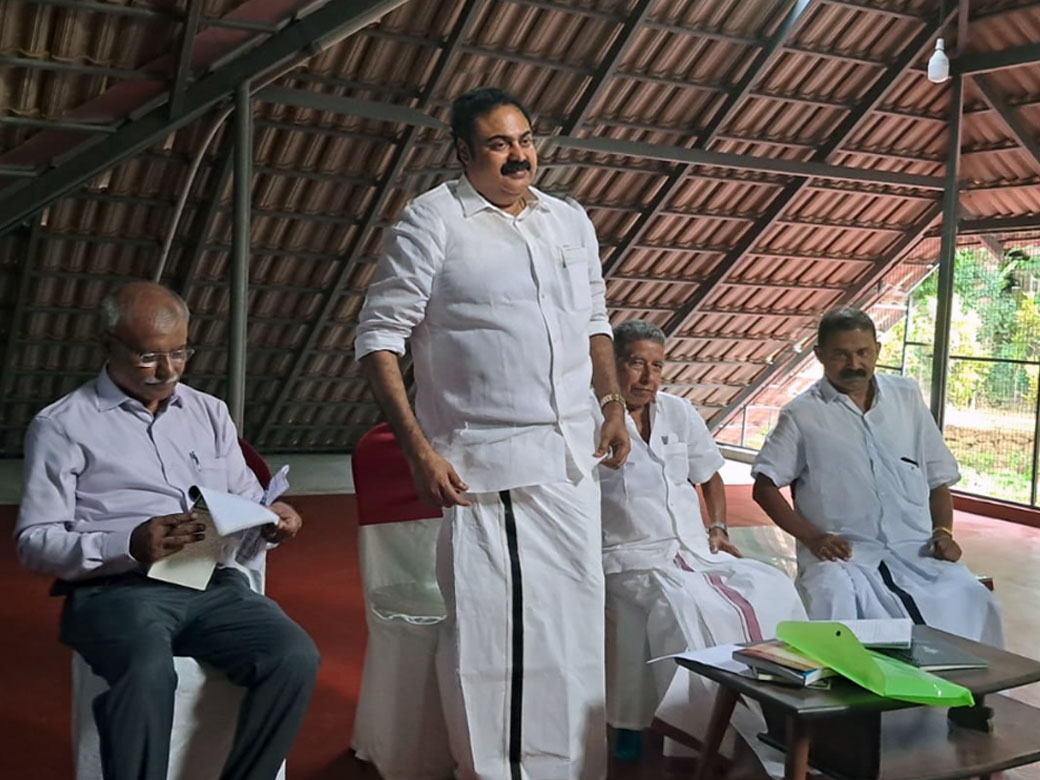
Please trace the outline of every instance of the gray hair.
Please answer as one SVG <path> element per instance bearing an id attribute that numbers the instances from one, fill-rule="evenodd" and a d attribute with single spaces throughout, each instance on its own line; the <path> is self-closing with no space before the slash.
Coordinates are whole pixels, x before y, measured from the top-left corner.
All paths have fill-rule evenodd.
<path id="1" fill-rule="evenodd" d="M 613 341 L 616 358 L 623 358 L 627 356 L 631 345 L 635 342 L 645 340 L 653 341 L 664 346 L 666 342 L 666 337 L 662 329 L 652 322 L 641 320 L 632 320 L 620 324 L 613 329 Z"/>
<path id="2" fill-rule="evenodd" d="M 148 282 L 132 282 L 120 286 L 112 290 L 101 299 L 99 306 L 99 314 L 100 328 L 103 333 L 113 332 L 124 320 L 134 304 L 133 287 L 148 287 L 157 288 L 167 294 L 172 302 L 180 309 L 186 322 L 190 319 L 190 310 L 183 298 L 174 291 L 160 285 Z"/>

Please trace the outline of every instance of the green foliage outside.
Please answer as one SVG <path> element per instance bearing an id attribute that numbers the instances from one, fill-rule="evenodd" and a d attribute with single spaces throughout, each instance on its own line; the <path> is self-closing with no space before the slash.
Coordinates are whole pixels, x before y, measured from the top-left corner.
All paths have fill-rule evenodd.
<path id="1" fill-rule="evenodd" d="M 963 478 L 959 486 L 968 491 L 1020 502 L 1029 502 L 1040 351 L 1040 246 L 1008 250 L 1000 262 L 984 249 L 961 249 L 957 255 L 954 299 L 952 308 L 945 436 L 961 467 Z M 931 371 L 932 347 L 936 309 L 937 275 L 932 273 L 910 296 L 909 316 L 882 335 L 883 349 L 880 364 L 903 367 L 903 373 L 918 380 L 927 399 Z"/>

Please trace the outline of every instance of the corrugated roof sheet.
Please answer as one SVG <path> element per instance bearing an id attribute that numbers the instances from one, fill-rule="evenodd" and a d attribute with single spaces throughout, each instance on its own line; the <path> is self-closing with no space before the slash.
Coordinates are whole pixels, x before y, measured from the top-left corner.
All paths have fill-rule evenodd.
<path id="1" fill-rule="evenodd" d="M 794 0 L 656 0 L 610 70 L 602 69 L 638 3 L 634 0 L 491 0 L 471 2 L 412 0 L 368 27 L 298 64 L 273 84 L 307 93 L 417 109 L 446 122 L 451 98 L 470 87 L 491 83 L 515 91 L 534 115 L 542 164 L 537 186 L 576 198 L 588 208 L 601 240 L 612 319 L 651 318 L 675 336 L 668 349 L 667 387 L 691 399 L 716 424 L 762 386 L 772 393 L 784 369 L 795 366 L 819 314 L 839 301 L 893 300 L 927 270 L 927 264 L 898 264 L 906 236 L 927 235 L 941 193 L 934 189 L 694 165 L 578 151 L 555 144 L 551 137 L 573 125 L 575 134 L 794 161 L 817 160 L 847 116 L 862 115 L 825 162 L 850 168 L 942 177 L 947 156 L 949 89 L 924 78 L 935 2 L 815 0 L 788 30 Z M 351 356 L 354 329 L 382 231 L 409 198 L 459 173 L 446 131 L 357 116 L 329 106 L 300 107 L 260 96 L 255 107 L 247 436 L 264 450 L 346 450 L 378 416 Z M 6 333 L 0 454 L 18 454 L 22 428 L 37 408 L 97 371 L 92 310 L 113 282 L 154 274 L 191 161 L 207 138 L 214 117 L 210 112 L 47 206 L 40 221 L 0 236 L 0 290 Z M 108 135 L 158 105 L 176 71 L 187 2 L 117 4 L 148 16 L 76 11 L 59 2 L 9 0 L 0 4 L 0 197 L 95 136 L 72 126 L 47 128 L 15 120 L 104 123 Z M 194 312 L 190 339 L 202 347 L 189 369 L 192 383 L 209 392 L 224 393 L 230 212 L 229 127 L 221 126 L 206 149 L 164 267 L 164 281 L 185 294 Z M 1040 165 L 967 78 L 959 173 L 965 220 L 1040 216 Z M 208 0 L 193 52 L 195 78 L 222 71 L 255 47 L 261 47 L 316 3 Z M 1000 51 L 1040 40 L 1040 5 L 999 0 L 973 3 L 968 42 L 973 52 Z M 988 79 L 1034 138 L 1040 128 L 1040 66 L 1030 63 L 988 74 Z M 949 51 L 956 52 L 956 19 L 945 30 Z M 585 94 L 598 96 L 579 117 Z M 248 31 L 227 24 L 234 19 L 254 25 Z M 430 89 L 445 56 L 449 66 Z"/>

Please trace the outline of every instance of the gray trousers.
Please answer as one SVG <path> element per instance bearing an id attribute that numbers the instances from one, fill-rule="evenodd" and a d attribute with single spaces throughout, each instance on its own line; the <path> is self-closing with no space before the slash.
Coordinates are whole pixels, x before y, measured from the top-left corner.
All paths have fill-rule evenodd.
<path id="1" fill-rule="evenodd" d="M 100 738 L 102 764 L 106 780 L 166 780 L 177 678 L 172 657 L 189 656 L 223 671 L 233 683 L 248 689 L 240 711 L 232 748 L 221 776 L 222 780 L 273 780 L 293 743 L 309 703 L 320 659 L 313 641 L 275 602 L 251 590 L 242 572 L 218 568 L 204 592 L 133 575 L 122 576 L 105 584 L 77 586 L 67 597 L 61 617 L 61 641 L 79 653 L 110 688 L 94 700 L 93 708 Z"/>

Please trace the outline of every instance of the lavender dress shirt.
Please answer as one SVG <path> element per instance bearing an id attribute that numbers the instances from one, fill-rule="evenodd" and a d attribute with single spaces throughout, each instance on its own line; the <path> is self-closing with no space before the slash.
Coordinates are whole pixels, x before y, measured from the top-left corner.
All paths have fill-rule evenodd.
<path id="1" fill-rule="evenodd" d="M 38 413 L 26 433 L 23 494 L 15 535 L 18 558 L 26 568 L 71 581 L 126 572 L 141 567 L 128 551 L 132 529 L 151 517 L 188 511 L 192 503 L 187 494 L 192 485 L 199 484 L 259 500 L 263 491 L 242 457 L 236 431 L 224 402 L 181 383 L 155 417 L 140 402 L 123 393 L 103 369 L 97 377 Z M 248 572 L 262 565 L 262 556 L 243 564 L 235 560 L 239 539 L 230 536 L 222 554 L 222 564 Z"/>

